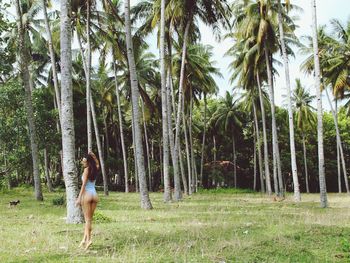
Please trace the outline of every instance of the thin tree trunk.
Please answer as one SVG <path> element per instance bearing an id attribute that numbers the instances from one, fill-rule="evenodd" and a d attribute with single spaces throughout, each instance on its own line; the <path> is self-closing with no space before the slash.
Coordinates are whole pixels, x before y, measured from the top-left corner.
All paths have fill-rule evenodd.
<path id="1" fill-rule="evenodd" d="M 169 67 L 167 75 L 168 84 L 166 85 L 167 107 L 167 118 L 168 130 L 170 146 L 170 150 L 172 158 L 174 177 L 174 201 L 178 201 L 182 199 L 181 183 L 179 172 L 179 150 L 175 151 L 174 138 L 172 120 L 172 116 L 171 95 L 171 90 L 170 85 L 171 87 L 170 67 Z M 178 144 L 178 148 L 179 146 L 181 144 Z"/>
<path id="2" fill-rule="evenodd" d="M 25 39 L 24 35 L 25 33 L 22 20 L 22 15 L 20 7 L 20 0 L 15 0 L 15 4 L 17 15 L 17 20 L 18 34 L 19 40 L 18 40 L 20 56 L 19 57 L 20 72 L 22 80 L 24 85 L 25 93 L 25 105 L 26 109 L 30 140 L 33 168 L 34 183 L 35 193 L 36 200 L 40 201 L 44 200 L 43 199 L 39 169 L 39 159 L 36 130 L 34 116 L 34 112 L 32 102 L 30 87 L 30 77 L 28 67 L 28 63 L 30 59 L 25 43 Z"/>
<path id="3" fill-rule="evenodd" d="M 339 149 L 341 161 L 342 161 L 342 165 L 344 177 L 345 185 L 347 193 L 350 194 L 348 181 L 346 167 L 344 155 L 341 138 L 340 135 L 339 128 L 338 124 L 337 113 L 334 109 L 329 96 L 328 90 L 326 88 L 326 93 L 329 104 L 331 108 L 331 111 L 333 116 L 336 132 L 336 136 L 337 148 Z"/>
<path id="4" fill-rule="evenodd" d="M 305 177 L 306 189 L 307 193 L 310 193 L 309 187 L 309 183 L 308 178 L 309 180 L 307 165 L 306 149 L 305 140 L 305 135 L 303 131 L 302 133 L 302 137 L 303 147 L 304 161 L 305 173 Z"/>
<path id="5" fill-rule="evenodd" d="M 95 132 L 96 140 L 98 151 L 100 163 L 103 179 L 104 188 L 104 192 L 105 196 L 108 196 L 108 177 L 106 173 L 104 160 L 102 146 L 100 139 L 99 132 L 99 130 L 96 115 L 94 102 L 93 101 L 92 96 L 90 96 L 90 103 L 92 115 L 93 123 Z"/>
<path id="6" fill-rule="evenodd" d="M 256 136 L 255 126 L 253 126 L 253 136 L 254 142 L 253 159 L 253 188 L 254 192 L 256 189 L 256 185 L 257 171 L 257 165 L 256 158 L 257 160 L 256 156 L 257 152 L 256 154 L 257 149 Z"/>
<path id="7" fill-rule="evenodd" d="M 106 129 L 104 129 L 106 141 L 105 146 L 105 151 L 104 151 L 106 155 L 106 159 L 110 158 L 109 157 L 110 139 L 109 141 L 108 127 L 107 120 L 108 112 L 107 114 L 103 116 L 104 128 Z M 103 112 L 103 109 L 102 110 Z"/>
<path id="8" fill-rule="evenodd" d="M 66 190 L 67 216 L 67 223 L 79 223 L 83 222 L 83 218 L 81 208 L 75 206 L 75 200 L 79 193 L 75 157 L 75 135 L 74 128 L 73 105 L 72 75 L 71 77 L 72 67 L 71 40 L 71 13 L 70 9 L 71 5 L 70 1 L 66 0 L 61 0 L 61 7 L 60 19 L 61 27 L 60 32 L 61 62 L 61 105 L 62 121 L 61 125 L 62 131 L 63 168 L 63 173 L 65 182 Z"/>
<path id="9" fill-rule="evenodd" d="M 193 144 L 192 127 L 192 112 L 193 104 L 192 91 L 190 97 L 190 98 L 189 121 L 188 130 L 189 130 L 190 148 L 191 159 L 191 163 L 192 185 L 193 189 L 191 190 L 194 192 L 196 192 L 196 188 L 195 183 L 196 185 L 195 165 Z"/>
<path id="10" fill-rule="evenodd" d="M 183 117 L 183 130 L 185 138 L 185 142 L 186 156 L 187 161 L 188 179 L 188 194 L 191 195 L 192 195 L 192 184 L 191 169 L 191 165 L 190 156 L 189 147 L 186 123 L 185 116 L 184 112 L 182 115 Z M 183 102 L 184 104 L 184 99 Z"/>
<path id="11" fill-rule="evenodd" d="M 291 95 L 291 89 L 289 71 L 289 65 L 287 53 L 285 44 L 284 35 L 283 25 L 282 21 L 281 6 L 280 0 L 278 2 L 278 21 L 281 47 L 283 56 L 285 72 L 287 97 L 288 108 L 289 122 L 289 129 L 291 160 L 292 172 L 294 188 L 294 200 L 298 202 L 301 200 L 297 171 L 296 156 L 295 144 L 294 131 L 293 112 L 292 108 Z M 283 188 L 280 187 L 280 191 L 283 192 Z M 281 180 L 278 181 L 282 184 Z"/>
<path id="12" fill-rule="evenodd" d="M 234 187 L 237 188 L 237 174 L 236 159 L 236 154 L 235 139 L 234 134 L 232 134 L 232 143 L 233 155 L 234 177 Z"/>
<path id="13" fill-rule="evenodd" d="M 200 173 L 200 177 L 201 183 L 203 180 L 203 174 L 204 156 L 205 146 L 206 128 L 206 122 L 207 104 L 206 93 L 204 93 L 204 109 L 203 126 L 203 135 L 202 140 L 201 157 L 201 162 Z"/>
<path id="14" fill-rule="evenodd" d="M 181 144 L 179 144 L 179 157 L 181 173 L 182 180 L 184 189 L 184 193 L 187 195 L 189 195 L 188 188 L 187 180 L 185 174 L 184 170 L 184 166 L 182 157 Z"/>
<path id="15" fill-rule="evenodd" d="M 61 119 L 61 106 L 60 108 L 61 102 L 61 98 L 60 91 L 57 74 L 56 65 L 55 55 L 52 40 L 52 36 L 49 23 L 49 19 L 48 18 L 45 0 L 41 0 L 42 8 L 43 8 L 44 18 L 47 36 L 48 38 L 48 43 L 49 47 L 50 57 L 52 68 L 54 87 L 56 100 L 58 107 L 57 106 L 58 110 L 59 119 Z"/>
<path id="16" fill-rule="evenodd" d="M 147 188 L 147 182 L 145 173 L 144 156 L 143 152 L 142 143 L 141 131 L 139 121 L 140 117 L 139 110 L 139 98 L 140 96 L 138 88 L 138 81 L 136 72 L 136 68 L 133 49 L 132 37 L 131 32 L 130 9 L 130 0 L 125 0 L 125 27 L 126 35 L 127 53 L 129 65 L 130 78 L 131 86 L 131 94 L 133 113 L 134 126 L 135 136 L 135 147 L 137 158 L 136 157 L 138 170 L 140 191 L 141 203 L 141 208 L 146 209 L 152 209 L 152 205 L 149 196 Z"/>
<path id="17" fill-rule="evenodd" d="M 115 84 L 116 95 L 117 99 L 118 117 L 119 121 L 120 137 L 122 149 L 123 159 L 124 172 L 125 184 L 125 192 L 127 193 L 129 192 L 129 188 L 128 181 L 129 183 L 128 174 L 128 170 L 127 157 L 126 153 L 124 137 L 123 126 L 122 116 L 121 109 L 119 91 L 117 81 L 117 72 L 115 63 L 113 63 L 114 70 Z"/>
<path id="18" fill-rule="evenodd" d="M 53 191 L 52 181 L 51 180 L 49 173 L 48 163 L 47 148 L 45 148 L 44 151 L 44 163 L 45 175 L 47 183 L 48 191 L 51 192 Z"/>
<path id="19" fill-rule="evenodd" d="M 178 108 L 176 112 L 177 118 L 176 116 L 175 135 L 175 157 L 178 156 L 180 135 L 181 114 L 183 114 L 183 121 L 185 121 L 184 110 L 183 88 L 184 79 L 185 75 L 185 62 L 186 58 L 187 42 L 189 32 L 190 24 L 190 19 L 189 19 L 186 25 L 185 31 L 184 34 L 182 52 L 181 64 L 180 75 L 179 87 L 178 91 L 179 93 L 178 104 Z M 189 194 L 192 194 L 192 191 L 190 190 Z M 185 122 L 183 126 L 185 130 Z M 185 137 L 186 139 L 187 135 L 187 133 Z M 188 146 L 188 142 L 187 144 L 186 148 Z M 191 183 L 189 180 L 189 184 Z"/>
<path id="20" fill-rule="evenodd" d="M 86 74 L 86 99 L 87 119 L 87 128 L 88 148 L 88 152 L 92 152 L 92 133 L 91 114 L 91 104 L 90 106 L 91 100 L 90 101 L 91 93 L 90 79 L 91 75 L 90 73 L 91 69 L 91 54 L 90 33 L 90 16 L 91 10 L 90 1 L 87 1 L 87 22 L 86 26 L 87 36 L 87 55 L 86 59 L 87 59 L 85 76 Z"/>
<path id="21" fill-rule="evenodd" d="M 264 159 L 265 171 L 266 189 L 266 193 L 267 191 L 268 195 L 271 195 L 272 191 L 271 186 L 270 172 L 269 167 L 269 161 L 268 148 L 267 141 L 266 124 L 265 111 L 264 107 L 264 103 L 262 94 L 261 85 L 260 81 L 259 74 L 257 74 L 257 80 L 259 93 L 259 97 L 261 110 L 262 118 L 263 132 L 264 152 Z"/>
<path id="22" fill-rule="evenodd" d="M 138 192 L 139 192 L 139 185 L 138 174 L 137 157 L 136 153 L 135 138 L 134 122 L 133 118 L 131 122 L 132 124 L 132 136 L 133 140 L 132 146 L 134 157 L 134 165 L 135 181 L 135 191 Z"/>
<path id="23" fill-rule="evenodd" d="M 317 29 L 316 4 L 316 0 L 311 0 L 312 10 L 312 16 L 313 24 L 312 22 L 313 38 L 314 64 L 315 73 L 314 78 L 315 76 L 315 84 L 317 103 L 317 114 L 318 124 L 317 128 L 318 140 L 318 148 L 319 170 L 320 197 L 320 204 L 322 208 L 326 208 L 328 206 L 327 195 L 325 174 L 324 161 L 324 157 L 323 134 L 323 122 L 322 117 L 323 119 L 322 100 L 321 95 L 320 68 L 319 57 Z"/>
<path id="24" fill-rule="evenodd" d="M 261 147 L 259 129 L 258 120 L 255 103 L 254 101 L 253 104 L 254 119 L 256 134 L 257 144 L 258 148 L 257 146 L 258 155 L 259 167 L 260 178 L 261 190 L 264 194 L 265 191 L 265 188 L 263 172 L 263 164 L 261 151 Z M 266 136 L 266 133 L 265 134 Z M 266 166 L 265 167 L 266 169 Z"/>
<path id="25" fill-rule="evenodd" d="M 152 191 L 151 184 L 151 172 L 150 157 L 149 148 L 148 139 L 147 128 L 145 118 L 144 104 L 145 103 L 141 102 L 141 106 L 143 118 L 144 131 L 145 143 L 146 147 L 147 163 L 148 172 L 149 184 L 149 191 Z"/>

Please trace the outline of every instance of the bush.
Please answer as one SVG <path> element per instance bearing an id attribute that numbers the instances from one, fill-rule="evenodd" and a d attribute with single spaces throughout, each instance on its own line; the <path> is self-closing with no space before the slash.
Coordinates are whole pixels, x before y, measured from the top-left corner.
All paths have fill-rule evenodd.
<path id="1" fill-rule="evenodd" d="M 61 206 L 65 204 L 65 200 L 64 196 L 59 196 L 61 197 L 54 198 L 52 201 L 53 205 L 57 206 Z"/>
<path id="2" fill-rule="evenodd" d="M 112 219 L 106 216 L 99 212 L 95 212 L 94 216 L 93 217 L 94 222 L 99 223 L 108 223 L 112 222 Z"/>

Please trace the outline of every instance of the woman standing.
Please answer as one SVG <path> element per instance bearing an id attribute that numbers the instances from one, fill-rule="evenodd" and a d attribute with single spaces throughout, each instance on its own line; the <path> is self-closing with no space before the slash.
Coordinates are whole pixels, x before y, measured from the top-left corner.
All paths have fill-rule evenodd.
<path id="1" fill-rule="evenodd" d="M 97 193 L 95 188 L 95 184 L 97 175 L 100 168 L 99 162 L 94 153 L 89 152 L 87 156 L 82 159 L 82 163 L 84 170 L 82 177 L 82 184 L 80 192 L 78 197 L 76 201 L 76 206 L 81 205 L 83 210 L 85 220 L 84 235 L 79 247 L 84 247 L 86 251 L 92 243 L 91 239 L 92 221 L 94 212 L 96 208 L 98 202 L 98 198 Z"/>

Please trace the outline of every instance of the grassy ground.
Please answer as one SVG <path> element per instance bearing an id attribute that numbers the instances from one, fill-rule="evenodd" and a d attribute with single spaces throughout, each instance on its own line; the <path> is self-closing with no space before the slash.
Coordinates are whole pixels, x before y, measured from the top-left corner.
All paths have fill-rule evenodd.
<path id="1" fill-rule="evenodd" d="M 319 208 L 319 195 L 302 195 L 303 202 L 297 204 L 292 201 L 292 196 L 288 196 L 286 200 L 279 202 L 260 194 L 229 191 L 200 192 L 177 203 L 163 204 L 161 193 L 152 193 L 151 197 L 154 207 L 153 211 L 142 211 L 139 207 L 139 198 L 137 194 L 112 193 L 107 198 L 100 194 L 100 202 L 97 209 L 96 221 L 93 226 L 93 244 L 87 253 L 77 248 L 83 233 L 83 225 L 65 225 L 65 207 L 53 205 L 52 200 L 64 194 L 64 192 L 46 193 L 44 202 L 33 201 L 32 189 L 17 188 L 11 191 L 0 193 L 0 262 L 215 262 L 350 262 L 350 197 L 344 194 L 329 194 L 330 208 L 326 209 Z M 20 198 L 21 202 L 16 208 L 8 208 L 8 201 Z"/>

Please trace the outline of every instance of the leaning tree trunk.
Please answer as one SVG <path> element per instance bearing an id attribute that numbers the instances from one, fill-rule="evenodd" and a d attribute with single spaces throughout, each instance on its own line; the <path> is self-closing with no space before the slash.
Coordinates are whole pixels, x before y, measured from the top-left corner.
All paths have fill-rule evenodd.
<path id="1" fill-rule="evenodd" d="M 319 174 L 320 196 L 320 204 L 322 208 L 326 208 L 328 206 L 327 195 L 325 174 L 324 161 L 324 157 L 323 134 L 323 119 L 322 121 L 323 116 L 322 103 L 321 93 L 320 70 L 319 56 L 318 43 L 317 28 L 316 5 L 316 0 L 311 0 L 312 10 L 312 16 L 313 24 L 312 22 L 313 38 L 314 64 L 314 70 L 315 84 L 317 103 L 317 117 L 318 123 L 317 127 L 318 141 L 318 154 Z"/>
<path id="2" fill-rule="evenodd" d="M 88 148 L 88 152 L 92 152 L 92 133 L 91 114 L 91 109 L 92 109 L 90 104 L 91 102 L 90 98 L 91 96 L 90 76 L 91 66 L 91 54 L 90 33 L 90 14 L 91 12 L 90 1 L 87 1 L 87 22 L 86 26 L 87 36 L 87 42 L 86 73 L 85 71 L 86 79 L 86 101 L 87 121 L 87 128 Z"/>
<path id="3" fill-rule="evenodd" d="M 185 139 L 185 143 L 186 157 L 187 161 L 188 179 L 188 194 L 191 195 L 192 193 L 192 183 L 191 170 L 191 166 L 190 155 L 188 139 L 186 123 L 185 117 L 185 113 L 182 114 L 183 120 L 183 130 Z M 184 99 L 183 102 L 181 103 L 184 103 Z"/>
<path id="4" fill-rule="evenodd" d="M 305 138 L 305 134 L 306 133 L 302 132 L 302 137 L 303 149 L 304 161 L 305 173 L 305 177 L 306 189 L 307 193 L 310 193 L 309 187 L 308 174 L 307 162 L 306 151 Z"/>
<path id="5" fill-rule="evenodd" d="M 259 74 L 257 74 L 257 80 L 259 93 L 259 97 L 261 110 L 262 119 L 263 131 L 264 154 L 264 160 L 266 187 L 266 191 L 270 196 L 272 192 L 271 185 L 270 173 L 269 166 L 269 158 L 268 151 L 266 126 L 266 122 L 264 104 L 262 93 L 261 85 L 260 81 Z"/>
<path id="6" fill-rule="evenodd" d="M 257 147 L 258 154 L 259 168 L 260 178 L 261 190 L 264 194 L 265 190 L 264 180 L 263 173 L 263 164 L 261 150 L 260 136 L 259 129 L 257 114 L 256 109 L 255 102 L 253 102 L 253 106 L 254 120 L 256 133 Z M 265 134 L 266 136 L 266 133 Z"/>
<path id="7" fill-rule="evenodd" d="M 207 104 L 206 93 L 204 93 L 204 108 L 203 125 L 203 135 L 202 139 L 201 156 L 201 160 L 200 175 L 200 179 L 202 183 L 203 181 L 203 174 L 204 156 L 205 145 L 206 129 L 206 122 Z"/>
<path id="8" fill-rule="evenodd" d="M 26 46 L 24 33 L 25 35 L 24 26 L 22 20 L 22 15 L 20 7 L 20 0 L 15 0 L 15 3 L 17 15 L 17 22 L 19 42 L 19 51 L 20 53 L 19 58 L 20 72 L 22 80 L 24 85 L 25 93 L 25 104 L 27 116 L 29 131 L 31 149 L 32 157 L 33 168 L 34 184 L 36 200 L 40 201 L 44 200 L 43 199 L 40 176 L 39 169 L 39 158 L 36 131 L 34 116 L 31 94 L 30 87 L 30 77 L 28 67 L 28 63 L 30 59 L 28 52 L 28 48 Z"/>
<path id="9" fill-rule="evenodd" d="M 81 209 L 75 205 L 75 200 L 79 193 L 75 157 L 75 137 L 74 128 L 73 105 L 72 70 L 71 38 L 71 13 L 70 9 L 71 5 L 70 1 L 66 0 L 61 0 L 61 27 L 60 31 L 61 63 L 61 102 L 62 122 L 61 126 L 62 130 L 63 167 L 63 173 L 65 182 L 66 190 L 67 216 L 67 223 L 79 223 L 83 222 L 83 218 Z"/>
<path id="10" fill-rule="evenodd" d="M 234 187 L 237 188 L 237 170 L 236 159 L 237 161 L 236 153 L 235 138 L 233 133 L 232 135 L 232 143 L 233 155 L 234 177 Z"/>
<path id="11" fill-rule="evenodd" d="M 49 165 L 47 152 L 47 148 L 45 146 L 44 153 L 44 163 L 45 175 L 47 183 L 48 190 L 49 192 L 53 192 L 53 188 L 51 179 L 49 173 L 49 167 L 48 167 Z"/>
<path id="12" fill-rule="evenodd" d="M 105 196 L 108 196 L 108 175 L 107 177 L 105 166 L 103 154 L 102 147 L 98 125 L 96 116 L 95 107 L 92 97 L 91 95 L 90 97 L 90 103 L 92 116 L 95 133 L 96 141 L 98 150 L 99 160 L 100 158 L 100 163 L 103 179 L 104 188 L 104 192 Z"/>
<path id="13" fill-rule="evenodd" d="M 143 119 L 144 131 L 145 144 L 146 148 L 147 162 L 148 173 L 149 185 L 149 191 L 152 191 L 152 184 L 151 171 L 149 147 L 148 138 L 147 127 L 145 118 L 144 103 L 145 102 L 141 101 L 141 106 Z"/>
<path id="14" fill-rule="evenodd" d="M 123 126 L 122 116 L 121 109 L 119 91 L 117 81 L 117 72 L 115 63 L 113 63 L 114 72 L 115 84 L 116 93 L 117 101 L 118 114 L 120 133 L 120 137 L 122 149 L 123 159 L 124 172 L 125 184 L 125 192 L 127 193 L 129 192 L 128 177 L 128 172 L 127 157 L 126 153 L 124 137 Z"/>
<path id="15" fill-rule="evenodd" d="M 265 41 L 264 48 L 265 60 L 266 64 L 268 79 L 268 83 L 269 93 L 271 108 L 272 133 L 272 142 L 273 148 L 272 146 L 273 154 L 273 168 L 274 186 L 274 190 L 276 195 L 279 195 L 280 191 L 278 181 L 278 174 L 277 176 L 278 170 L 277 166 L 279 163 L 279 159 L 278 161 L 279 156 L 277 153 L 278 149 L 277 147 L 278 141 L 277 134 L 277 130 L 275 114 L 275 107 L 274 94 L 273 81 L 272 70 L 270 61 L 270 57 L 267 46 L 266 42 Z"/>
<path id="16" fill-rule="evenodd" d="M 285 43 L 284 37 L 284 33 L 281 10 L 281 5 L 280 0 L 278 2 L 278 21 L 281 47 L 283 56 L 285 72 L 286 83 L 287 95 L 288 110 L 289 120 L 289 129 L 291 160 L 292 173 L 294 188 L 294 200 L 298 202 L 301 200 L 297 171 L 296 156 L 295 144 L 294 129 L 293 115 L 291 95 L 291 89 L 289 71 L 289 65 L 287 53 Z M 283 186 L 279 191 L 283 192 Z M 278 181 L 282 184 L 281 180 Z"/>
<path id="17" fill-rule="evenodd" d="M 347 174 L 345 161 L 344 154 L 340 134 L 337 117 L 337 113 L 334 109 L 328 93 L 328 91 L 326 88 L 326 93 L 333 117 L 336 131 L 336 136 L 337 148 L 339 149 L 340 157 L 341 158 L 343 171 L 345 184 L 347 193 L 350 194 L 348 181 Z"/>
<path id="18" fill-rule="evenodd" d="M 140 96 L 138 88 L 138 81 L 136 71 L 136 66 L 134 56 L 132 38 L 131 31 L 130 8 L 130 0 L 125 0 L 125 22 L 126 40 L 127 52 L 129 67 L 130 78 L 131 86 L 131 96 L 132 102 L 133 114 L 135 137 L 135 149 L 137 158 L 136 158 L 138 169 L 141 203 L 141 208 L 146 209 L 152 209 L 152 205 L 149 196 L 147 186 L 147 182 L 145 173 L 144 158 L 141 131 L 139 122 L 140 118 L 139 107 L 139 98 Z"/>
<path id="19" fill-rule="evenodd" d="M 52 36 L 49 23 L 49 19 L 48 18 L 45 0 L 41 0 L 41 4 L 43 9 L 46 31 L 48 39 L 48 43 L 49 47 L 50 57 L 52 68 L 53 79 L 54 85 L 55 95 L 57 106 L 58 111 L 59 119 L 61 119 L 61 106 L 60 108 L 61 103 L 61 99 L 60 90 L 59 86 L 58 81 L 56 66 L 56 62 L 54 50 L 53 45 Z"/>

